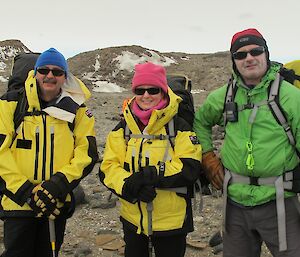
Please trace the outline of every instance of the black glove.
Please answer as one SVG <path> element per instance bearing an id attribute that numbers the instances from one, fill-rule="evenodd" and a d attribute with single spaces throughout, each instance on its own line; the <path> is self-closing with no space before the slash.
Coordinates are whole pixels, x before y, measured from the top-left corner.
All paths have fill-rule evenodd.
<path id="1" fill-rule="evenodd" d="M 138 195 L 138 200 L 148 203 L 153 201 L 156 196 L 157 195 L 154 187 L 149 185 L 147 186 L 143 186 L 139 192 Z"/>
<path id="2" fill-rule="evenodd" d="M 135 202 L 139 197 L 139 193 L 143 186 L 147 185 L 152 187 L 156 185 L 158 183 L 158 179 L 157 170 L 155 166 L 145 166 L 147 167 L 142 167 L 140 171 L 138 172 L 133 173 L 132 175 L 125 179 L 125 182 L 122 190 L 122 194 L 124 198 L 132 202 Z"/>
<path id="3" fill-rule="evenodd" d="M 143 173 L 145 182 L 145 185 L 157 186 L 158 182 L 159 182 L 159 178 L 156 167 L 154 166 L 146 166 L 141 168 L 141 172 Z"/>
<path id="4" fill-rule="evenodd" d="M 142 187 L 145 183 L 143 173 L 141 172 L 136 172 L 132 174 L 132 175 L 125 179 L 125 182 L 122 190 L 122 194 L 125 196 L 129 196 L 131 198 L 136 198 L 138 197 L 138 193 Z"/>
<path id="5" fill-rule="evenodd" d="M 54 219 L 60 214 L 60 210 L 59 209 L 64 205 L 62 204 L 61 204 L 55 199 L 53 197 L 49 192 L 40 185 L 37 185 L 32 191 L 31 197 L 26 201 L 35 213 L 37 218 L 38 217 L 49 217 L 50 219 Z"/>
<path id="6" fill-rule="evenodd" d="M 44 181 L 41 185 L 41 187 L 49 193 L 52 197 L 52 198 L 57 199 L 61 199 L 62 197 L 61 198 L 62 193 L 58 185 L 54 182 L 50 180 L 48 180 Z"/>

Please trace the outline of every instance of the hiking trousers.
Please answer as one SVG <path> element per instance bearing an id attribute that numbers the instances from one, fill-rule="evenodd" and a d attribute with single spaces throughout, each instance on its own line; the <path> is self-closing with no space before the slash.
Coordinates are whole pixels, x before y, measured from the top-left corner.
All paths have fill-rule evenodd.
<path id="1" fill-rule="evenodd" d="M 19 217 L 10 217 L 4 219 L 4 242 L 5 250 L 0 257 L 52 257 L 52 251 L 50 242 L 49 229 L 49 224 L 47 218 Z M 56 243 L 56 257 L 63 242 L 64 232 L 65 231 L 66 219 L 62 217 L 58 217 L 55 221 Z"/>
<path id="2" fill-rule="evenodd" d="M 223 257 L 259 257 L 261 253 L 261 248 L 262 242 L 264 242 L 274 257 L 300 257 L 300 245 L 299 241 L 300 235 L 300 224 L 299 203 L 297 197 L 293 197 L 285 199 L 286 220 L 287 250 L 280 252 L 279 249 L 276 202 L 272 201 L 268 203 L 250 208 L 243 208 L 228 202 L 227 207 L 226 233 L 223 234 Z"/>
<path id="3" fill-rule="evenodd" d="M 156 237 L 152 237 L 152 241 L 155 254 L 152 256 L 159 257 L 183 257 L 185 253 L 186 247 L 186 234 L 177 234 L 179 235 L 162 236 Z M 126 244 L 125 247 L 125 257 L 149 257 L 148 238 L 145 234 L 138 234 L 134 231 L 124 226 L 123 225 L 124 235 L 124 240 Z"/>

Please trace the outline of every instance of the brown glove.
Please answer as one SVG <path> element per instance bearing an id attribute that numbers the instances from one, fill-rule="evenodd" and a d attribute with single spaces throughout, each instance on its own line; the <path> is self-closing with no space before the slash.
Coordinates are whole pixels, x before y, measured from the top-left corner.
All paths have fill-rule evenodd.
<path id="1" fill-rule="evenodd" d="M 212 150 L 203 154 L 202 159 L 202 164 L 207 178 L 214 187 L 219 190 L 223 187 L 224 173 L 224 169 L 222 164 L 220 160 L 215 154 Z"/>

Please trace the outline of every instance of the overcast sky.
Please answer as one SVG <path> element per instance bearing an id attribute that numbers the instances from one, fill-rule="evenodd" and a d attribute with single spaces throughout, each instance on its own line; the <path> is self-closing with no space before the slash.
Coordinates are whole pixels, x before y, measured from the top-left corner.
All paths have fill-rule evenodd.
<path id="1" fill-rule="evenodd" d="M 138 45 L 163 52 L 210 53 L 229 50 L 231 38 L 235 32 L 251 27 L 257 28 L 263 35 L 267 41 L 272 60 L 284 62 L 300 58 L 300 0 L 253 0 L 249 1 L 237 0 L 148 0 L 53 0 L 49 1 L 37 0 L 2 0 L 0 20 L 1 27 L 0 40 L 13 39 L 19 39 L 32 51 L 41 52 L 51 47 L 55 47 L 68 58 L 82 52 L 114 46 L 131 45 Z"/>

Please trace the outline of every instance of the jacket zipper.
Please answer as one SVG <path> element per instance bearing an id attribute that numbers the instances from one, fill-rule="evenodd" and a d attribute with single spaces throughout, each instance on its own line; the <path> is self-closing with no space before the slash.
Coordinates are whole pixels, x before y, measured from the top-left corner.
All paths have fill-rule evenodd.
<path id="1" fill-rule="evenodd" d="M 140 173 L 141 165 L 142 155 L 143 143 L 144 139 L 142 139 L 139 149 L 138 158 L 138 167 Z M 138 202 L 138 205 L 140 212 L 141 215 L 140 220 L 141 231 L 144 231 L 143 224 L 143 213 L 141 208 L 141 204 L 139 200 Z"/>
<path id="2" fill-rule="evenodd" d="M 44 133 L 43 149 L 43 154 L 42 171 L 42 180 L 45 180 L 46 178 L 46 154 L 47 142 L 46 123 L 46 115 L 44 114 L 42 114 L 43 123 L 44 127 L 44 131 L 43 135 Z"/>
<path id="3" fill-rule="evenodd" d="M 51 152 L 50 153 L 50 178 L 53 174 L 53 170 L 54 154 L 54 126 L 51 126 L 50 129 L 50 136 L 51 140 L 50 145 Z"/>
<path id="4" fill-rule="evenodd" d="M 34 177 L 34 180 L 37 180 L 38 178 L 38 169 L 39 153 L 39 126 L 37 126 L 36 129 L 35 136 L 36 146 L 35 161 Z"/>

